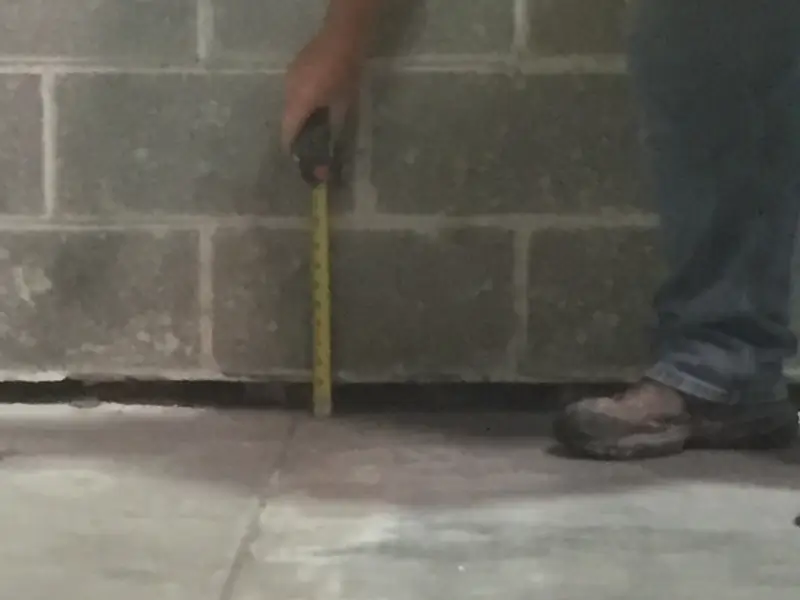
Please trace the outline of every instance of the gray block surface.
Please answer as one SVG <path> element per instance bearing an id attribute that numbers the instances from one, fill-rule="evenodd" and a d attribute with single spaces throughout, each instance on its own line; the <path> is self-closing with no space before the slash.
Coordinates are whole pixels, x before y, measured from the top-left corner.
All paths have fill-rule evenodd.
<path id="1" fill-rule="evenodd" d="M 188 75 L 73 75 L 59 82 L 57 94 L 59 109 L 58 145 L 60 152 L 59 179 L 59 212 L 74 215 L 147 215 L 151 217 L 170 215 L 306 215 L 309 211 L 310 188 L 302 182 L 294 162 L 280 149 L 278 136 L 282 102 L 282 77 L 248 74 Z M 333 206 L 345 211 L 349 202 L 347 188 Z"/>
<path id="2" fill-rule="evenodd" d="M 548 76 L 525 78 L 478 74 L 408 74 L 376 82 L 376 93 L 379 97 L 373 122 L 374 142 L 371 177 L 377 189 L 379 209 L 390 213 L 463 214 L 544 213 L 578 214 L 641 210 L 636 135 L 626 81 L 618 76 Z"/>
<path id="3" fill-rule="evenodd" d="M 495 373 L 508 365 L 509 346 L 515 335 L 516 318 L 513 307 L 512 278 L 512 241 L 509 233 L 489 230 L 443 231 L 434 235 L 394 232 L 336 232 L 332 241 L 333 354 L 335 370 L 344 376 L 381 380 L 466 375 L 475 372 Z M 233 229 L 219 232 L 216 238 L 215 281 L 215 354 L 223 371 L 268 372 L 273 369 L 310 369 L 310 279 L 308 263 L 310 240 L 307 233 Z"/>
<path id="4" fill-rule="evenodd" d="M 198 273 L 197 236 L 190 232 L 84 231 L 0 232 L 0 347 L 0 363 L 3 369 L 79 372 L 87 370 L 106 374 L 135 369 L 164 370 L 197 366 L 199 350 Z"/>
<path id="5" fill-rule="evenodd" d="M 4 0 L 0 5 L 0 53 L 22 57 L 63 57 L 71 60 L 82 59 L 144 60 L 165 63 L 177 62 L 188 63 L 194 59 L 196 50 L 196 17 L 197 5 L 194 0 L 58 0 Z"/>
<path id="6" fill-rule="evenodd" d="M 529 8 L 530 48 L 533 53 L 540 56 L 622 54 L 626 49 L 626 35 L 629 27 L 628 16 L 629 0 L 528 0 Z"/>
<path id="7" fill-rule="evenodd" d="M 664 276 L 664 267 L 654 243 L 653 230 L 601 230 L 538 232 L 532 235 L 528 250 L 527 345 L 521 369 L 528 376 L 540 380 L 603 379 L 603 374 L 618 374 L 648 367 L 652 358 L 650 334 L 655 323 L 655 316 L 652 306 L 653 295 Z"/>
<path id="8" fill-rule="evenodd" d="M 0 180 L 3 184 L 0 188 L 0 212 L 15 214 L 42 214 L 44 210 L 42 171 L 43 150 L 42 125 L 43 110 L 40 91 L 40 78 L 32 75 L 1 75 L 0 80 Z"/>

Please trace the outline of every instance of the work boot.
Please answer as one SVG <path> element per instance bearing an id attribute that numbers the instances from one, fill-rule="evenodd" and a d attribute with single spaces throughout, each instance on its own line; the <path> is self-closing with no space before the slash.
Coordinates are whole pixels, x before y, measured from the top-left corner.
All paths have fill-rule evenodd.
<path id="1" fill-rule="evenodd" d="M 798 424 L 797 412 L 789 401 L 746 405 L 725 405 L 686 397 L 671 388 L 655 382 L 645 380 L 614 397 L 584 399 L 567 407 L 556 420 L 554 430 L 556 439 L 570 451 L 587 457 L 608 460 L 626 460 L 664 456 L 680 453 L 688 447 L 698 447 L 724 449 L 769 449 L 787 447 L 797 438 Z"/>
<path id="2" fill-rule="evenodd" d="M 722 403 L 700 402 L 689 404 L 689 411 L 692 416 L 692 433 L 685 447 L 692 448 L 758 450 L 782 449 L 791 446 L 797 439 L 800 426 L 797 408 L 788 400 L 774 402 L 731 405 Z"/>

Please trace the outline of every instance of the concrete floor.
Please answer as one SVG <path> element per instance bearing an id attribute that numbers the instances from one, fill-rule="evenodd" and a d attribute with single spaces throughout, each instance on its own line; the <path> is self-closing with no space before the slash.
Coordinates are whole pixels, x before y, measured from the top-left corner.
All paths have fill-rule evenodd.
<path id="1" fill-rule="evenodd" d="M 42 600 L 63 597 L 87 600 L 259 600 L 626 599 L 796 599 L 800 583 L 800 530 L 791 523 L 800 509 L 800 453 L 765 456 L 702 453 L 638 464 L 609 464 L 574 461 L 551 455 L 542 418 L 518 413 L 419 416 L 408 414 L 315 421 L 303 415 L 274 412 L 226 412 L 103 405 L 97 408 L 0 406 L 3 459 L 0 463 L 0 599 Z"/>

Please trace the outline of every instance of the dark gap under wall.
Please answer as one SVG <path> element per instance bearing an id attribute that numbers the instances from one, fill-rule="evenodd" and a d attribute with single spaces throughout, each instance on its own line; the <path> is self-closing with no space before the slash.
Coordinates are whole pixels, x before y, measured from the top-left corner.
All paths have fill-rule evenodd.
<path id="1" fill-rule="evenodd" d="M 303 411 L 309 409 L 310 387 L 306 384 L 201 381 L 183 382 L 133 380 L 109 382 L 87 382 L 76 380 L 32 383 L 10 382 L 0 383 L 0 404 L 21 403 L 68 403 L 87 408 L 109 402 L 124 404 L 171 405 L 222 408 L 278 409 Z M 339 415 L 404 411 L 415 412 L 517 411 L 546 412 L 585 396 L 610 394 L 621 389 L 623 384 L 604 383 L 590 384 L 469 384 L 349 384 L 335 387 L 335 413 Z M 800 409 L 800 384 L 790 387 L 791 396 Z"/>

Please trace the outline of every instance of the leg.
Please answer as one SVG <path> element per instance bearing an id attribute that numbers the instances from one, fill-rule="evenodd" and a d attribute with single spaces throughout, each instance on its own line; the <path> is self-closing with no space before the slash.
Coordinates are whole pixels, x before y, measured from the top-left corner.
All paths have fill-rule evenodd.
<path id="1" fill-rule="evenodd" d="M 678 0 L 640 0 L 630 62 L 652 162 L 656 197 L 671 275 L 655 299 L 660 324 L 655 338 L 659 359 L 644 382 L 617 399 L 594 399 L 573 405 L 557 423 L 557 435 L 566 445 L 591 454 L 616 458 L 677 452 L 693 441 L 728 447 L 785 442 L 796 434 L 797 417 L 782 395 L 782 362 L 795 351 L 796 342 L 788 327 L 789 280 L 800 199 L 797 181 L 800 168 L 800 117 L 790 114 L 800 110 L 794 46 L 800 46 L 800 11 L 788 0 L 762 4 L 735 0 L 688 3 Z"/>
<path id="2" fill-rule="evenodd" d="M 797 150 L 787 143 L 790 134 L 784 114 L 778 120 L 775 113 L 791 110 L 789 61 L 789 44 L 772 45 L 769 33 L 778 32 L 781 1 L 777 0 L 773 18 L 748 7 L 743 12 L 734 1 L 730 13 L 708 14 L 716 3 L 712 0 L 705 9 L 683 8 L 671 12 L 662 1 L 660 10 L 667 22 L 645 24 L 631 61 L 653 162 L 657 199 L 671 274 L 655 299 L 660 325 L 656 340 L 661 361 L 650 371 L 650 377 L 691 396 L 717 401 L 738 402 L 765 401 L 780 393 L 783 360 L 796 352 L 796 342 L 788 324 L 789 278 L 799 202 L 787 188 L 787 167 Z M 694 23 L 703 25 L 702 35 L 671 38 L 682 46 L 675 48 L 663 28 L 686 31 Z M 709 35 L 716 28 L 718 39 Z"/>

